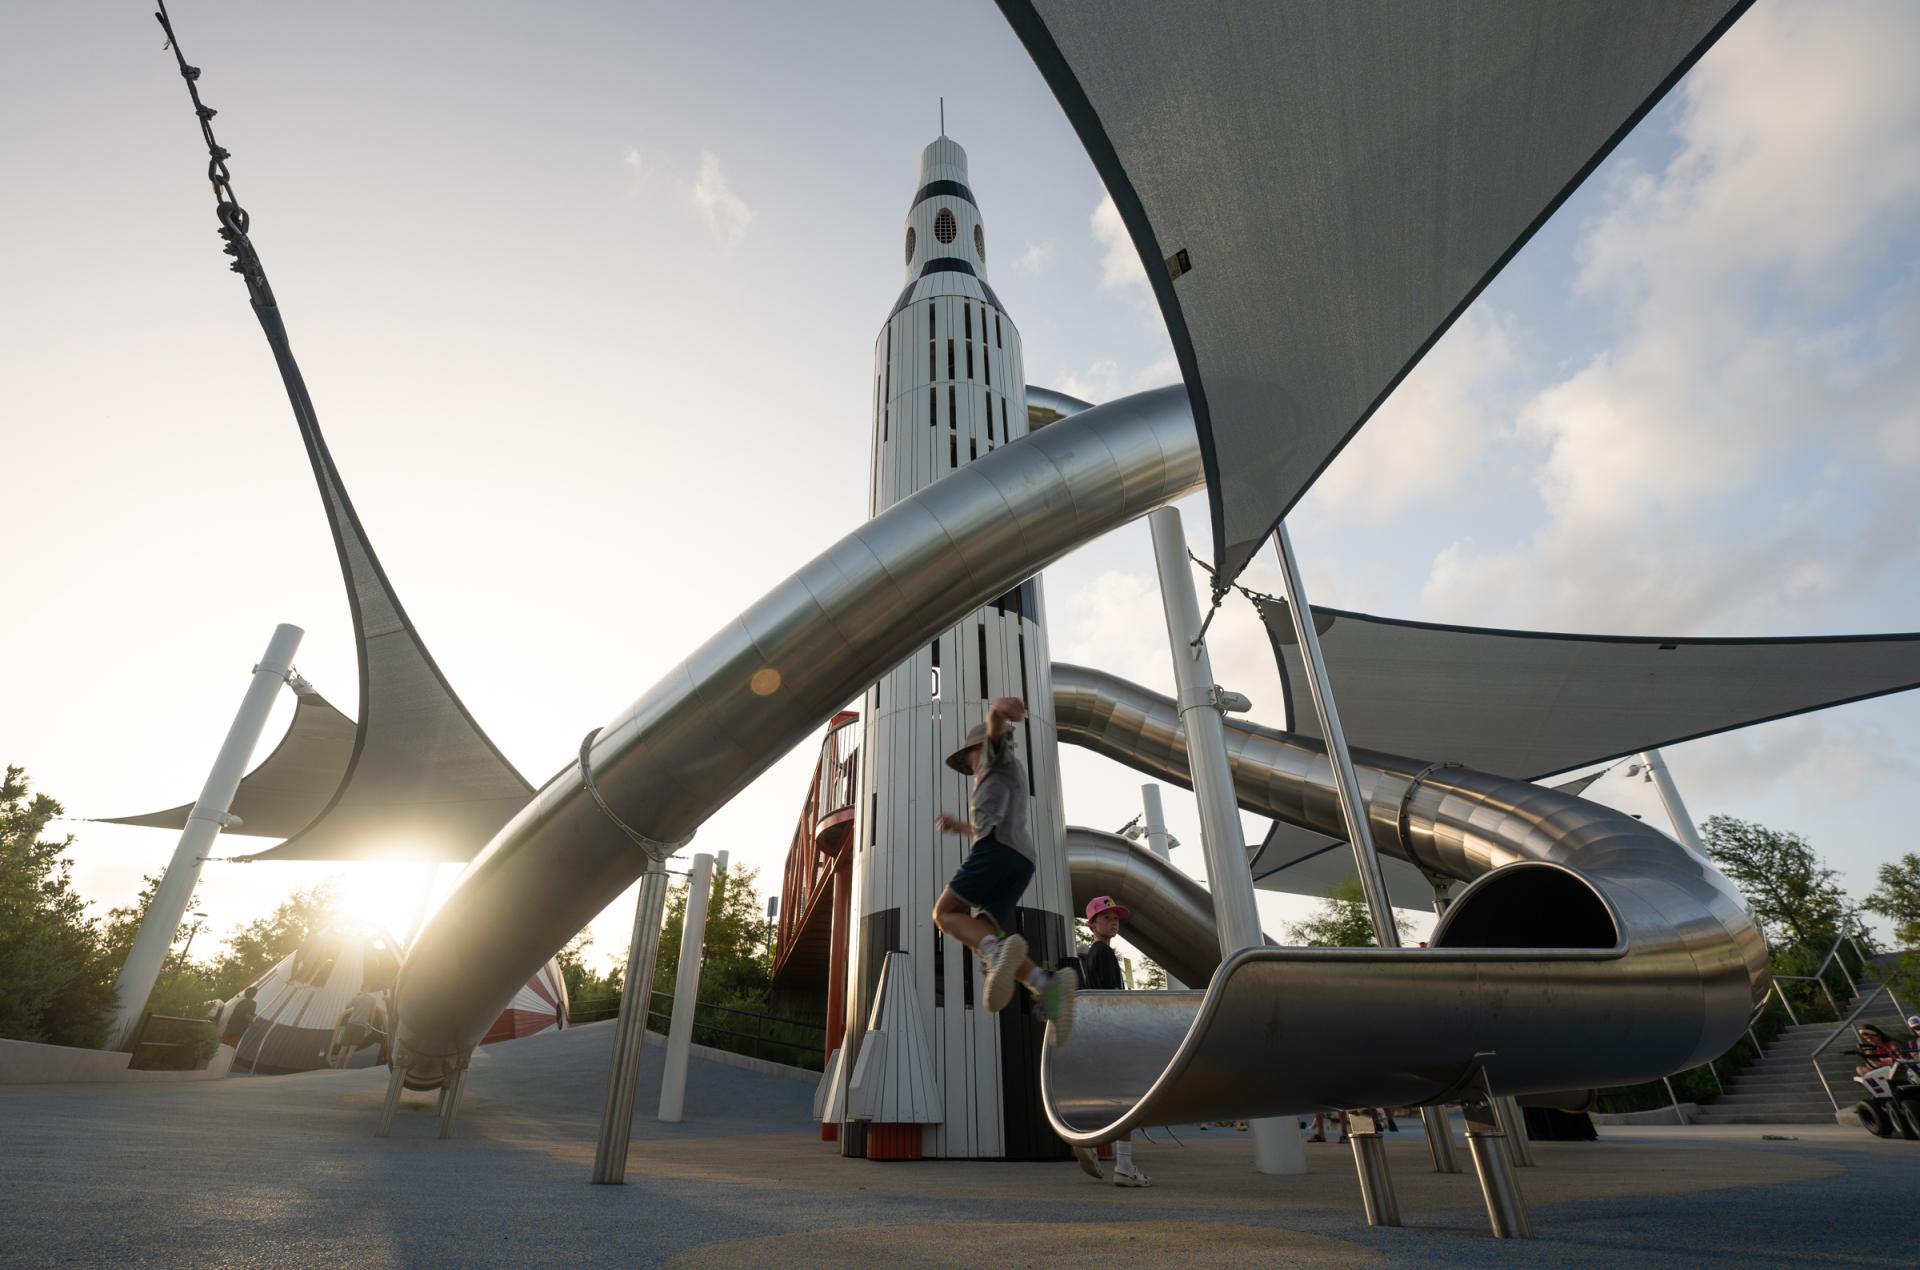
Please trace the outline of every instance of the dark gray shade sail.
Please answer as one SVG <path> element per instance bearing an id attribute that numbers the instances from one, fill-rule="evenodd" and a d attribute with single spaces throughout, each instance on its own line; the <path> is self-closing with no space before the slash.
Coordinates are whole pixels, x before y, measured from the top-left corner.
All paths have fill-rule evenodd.
<path id="1" fill-rule="evenodd" d="M 1627 637 L 1493 629 L 1404 621 L 1315 606 L 1315 621 L 1349 746 L 1532 780 L 1652 748 L 1920 686 L 1920 634 L 1761 638 Z M 1281 674 L 1290 731 L 1320 737 L 1289 613 L 1283 600 L 1256 598 Z"/>
<path id="2" fill-rule="evenodd" d="M 336 791 L 351 759 L 357 730 L 355 723 L 317 692 L 300 692 L 289 728 L 273 752 L 242 779 L 229 809 L 242 822 L 228 827 L 224 833 L 287 839 L 307 827 L 319 815 Z M 108 823 L 183 830 L 194 804 L 185 803 L 167 810 L 138 816 L 108 818 Z"/>
<path id="3" fill-rule="evenodd" d="M 354 749 L 332 797 L 314 821 L 279 846 L 257 855 L 256 859 L 396 859 L 467 861 L 531 798 L 532 788 L 491 742 L 454 693 L 413 626 L 375 554 L 328 451 L 276 307 L 254 304 L 275 353 L 316 478 L 346 583 L 356 637 L 361 708 Z"/>
<path id="4" fill-rule="evenodd" d="M 361 716 L 357 726 L 323 700 L 312 709 L 304 699 L 281 746 L 241 782 L 232 810 L 247 821 L 239 832 L 288 837 L 283 843 L 248 859 L 469 861 L 530 798 L 533 789 L 496 748 L 451 689 L 413 626 L 375 555 L 327 448 L 276 306 L 256 299 L 253 306 L 272 347 L 314 472 L 345 580 L 356 638 Z M 170 826 L 176 811 L 183 822 L 188 807 L 118 822 Z M 343 722 L 352 732 L 343 752 L 340 735 Z"/>
<path id="5" fill-rule="evenodd" d="M 1125 0 L 998 0 L 1085 145 L 1146 267 L 1188 389 L 1203 451 L 1220 577 L 1230 581 L 1324 467 L 1510 257 L 1745 8 L 1750 0 L 1276 0 L 1255 4 L 1218 0 L 1147 4 Z"/>

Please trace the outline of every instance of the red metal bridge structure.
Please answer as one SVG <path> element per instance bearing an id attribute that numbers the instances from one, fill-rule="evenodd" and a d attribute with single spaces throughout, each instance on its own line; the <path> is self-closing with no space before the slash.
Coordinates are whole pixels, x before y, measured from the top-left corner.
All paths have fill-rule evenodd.
<path id="1" fill-rule="evenodd" d="M 858 787 L 858 712 L 841 711 L 830 721 L 792 840 L 783 875 L 772 983 L 776 989 L 825 990 L 827 995 L 825 1052 L 828 1064 L 843 1040 L 851 893 L 852 843 Z M 837 1125 L 822 1125 L 822 1136 L 829 1141 L 837 1136 Z"/>

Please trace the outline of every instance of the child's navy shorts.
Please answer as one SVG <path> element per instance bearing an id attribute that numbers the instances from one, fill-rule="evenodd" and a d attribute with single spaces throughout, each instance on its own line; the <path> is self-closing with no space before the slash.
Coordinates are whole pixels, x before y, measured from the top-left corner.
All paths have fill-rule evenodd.
<path id="1" fill-rule="evenodd" d="M 956 896 L 989 916 L 1002 934 L 1015 930 L 1016 905 L 1034 876 L 1035 864 L 1022 854 L 990 835 L 975 842 L 961 866 L 947 885 Z"/>

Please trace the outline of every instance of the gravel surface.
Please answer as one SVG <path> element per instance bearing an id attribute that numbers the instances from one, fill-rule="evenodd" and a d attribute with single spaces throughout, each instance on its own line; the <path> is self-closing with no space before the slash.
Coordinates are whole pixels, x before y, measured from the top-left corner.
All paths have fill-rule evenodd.
<path id="1" fill-rule="evenodd" d="M 648 1047 L 627 1185 L 595 1188 L 587 1180 L 613 1027 L 602 1023 L 489 1048 L 475 1061 L 456 1139 L 440 1142 L 431 1096 L 409 1095 L 389 1140 L 373 1138 L 384 1073 L 361 1071 L 164 1086 L 0 1086 L 0 1265 L 373 1266 L 540 1264 L 917 1265 L 1213 1264 L 1630 1265 L 1912 1265 L 1914 1215 L 1920 1210 L 1920 1143 L 1880 1142 L 1843 1128 L 1787 1129 L 1796 1142 L 1763 1141 L 1767 1128 L 1610 1129 L 1600 1144 L 1535 1144 L 1540 1167 L 1519 1173 L 1540 1238 L 1528 1244 L 1492 1241 L 1471 1175 L 1432 1175 L 1417 1131 L 1389 1139 L 1405 1228 L 1370 1230 L 1363 1223 L 1349 1155 L 1335 1146 L 1311 1146 L 1308 1178 L 1263 1178 L 1250 1173 L 1250 1145 L 1238 1134 L 1182 1130 L 1186 1146 L 1139 1144 L 1136 1156 L 1158 1184 L 1145 1192 L 1095 1186 L 1072 1166 L 937 1162 L 890 1164 L 840 1160 L 809 1120 L 809 1086 L 696 1058 L 690 1072 L 686 1123 L 666 1126 L 653 1119 L 661 1053 Z"/>

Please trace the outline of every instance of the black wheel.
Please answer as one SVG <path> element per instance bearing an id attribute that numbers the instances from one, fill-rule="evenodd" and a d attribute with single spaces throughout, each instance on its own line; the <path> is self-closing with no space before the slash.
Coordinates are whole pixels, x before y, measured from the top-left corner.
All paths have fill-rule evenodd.
<path id="1" fill-rule="evenodd" d="M 1893 1136 L 1895 1131 L 1883 1108 L 1875 1102 L 1863 1101 L 1853 1107 L 1853 1113 L 1862 1127 L 1872 1135 L 1883 1138 Z"/>
<path id="2" fill-rule="evenodd" d="M 1892 1114 L 1899 1123 L 1903 1136 L 1908 1140 L 1920 1140 L 1920 1094 L 1906 1093 L 1896 1097 L 1893 1105 Z"/>

